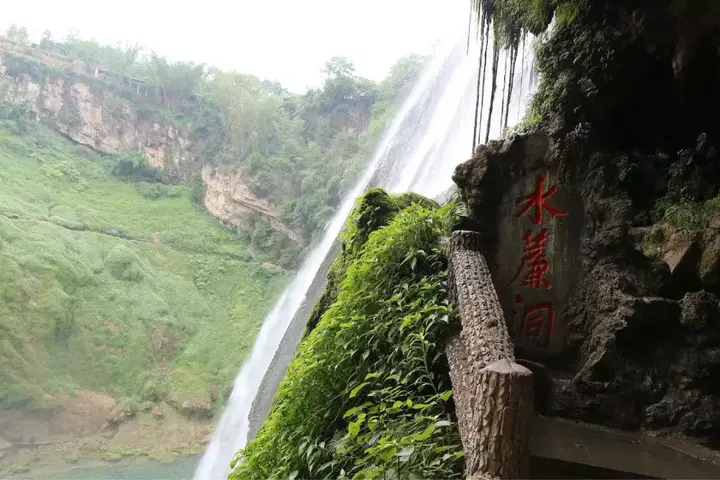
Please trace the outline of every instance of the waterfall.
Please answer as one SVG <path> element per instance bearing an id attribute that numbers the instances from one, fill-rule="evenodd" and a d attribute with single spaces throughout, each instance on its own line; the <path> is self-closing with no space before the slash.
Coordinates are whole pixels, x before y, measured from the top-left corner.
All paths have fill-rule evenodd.
<path id="1" fill-rule="evenodd" d="M 313 306 L 320 290 L 311 286 L 323 284 L 329 262 L 328 257 L 354 204 L 355 199 L 371 186 L 383 186 L 392 192 L 413 191 L 433 197 L 447 190 L 452 184 L 451 175 L 456 165 L 470 157 L 476 133 L 478 139 L 500 137 L 508 118 L 519 121 L 535 88 L 536 76 L 533 72 L 533 55 L 531 38 L 523 42 L 519 53 L 501 51 L 494 55 L 501 59 L 497 64 L 496 78 L 507 79 L 506 97 L 495 98 L 491 91 L 492 81 L 478 82 L 478 60 L 481 56 L 482 42 L 468 41 L 464 31 L 462 36 L 438 49 L 386 131 L 361 178 L 344 200 L 326 229 L 323 239 L 307 258 L 273 309 L 265 319 L 252 351 L 236 378 L 231 395 L 206 452 L 195 473 L 195 480 L 218 480 L 226 478 L 230 470 L 229 465 L 237 451 L 246 445 L 251 428 L 250 410 L 258 408 L 261 422 L 269 409 L 273 394 L 288 365 L 301 334 L 305 319 L 301 307 Z M 476 112 L 476 95 L 480 84 L 485 85 L 481 112 Z M 494 53 L 491 38 L 484 38 L 489 45 L 491 59 Z M 478 122 L 479 132 L 474 132 L 476 118 L 483 118 Z M 513 66 L 518 57 L 521 61 L 519 70 Z M 279 355 L 282 345 L 290 354 Z M 488 77 L 495 69 L 483 69 Z"/>

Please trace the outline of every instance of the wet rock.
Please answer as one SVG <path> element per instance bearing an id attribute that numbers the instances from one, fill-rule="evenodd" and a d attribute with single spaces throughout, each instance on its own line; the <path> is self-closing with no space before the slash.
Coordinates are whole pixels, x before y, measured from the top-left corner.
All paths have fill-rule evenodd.
<path id="1" fill-rule="evenodd" d="M 700 280 L 705 287 L 717 287 L 720 282 L 720 234 L 715 231 L 710 231 L 706 236 L 702 253 L 698 269 L 698 273 Z"/>
<path id="2" fill-rule="evenodd" d="M 209 392 L 194 392 L 192 398 L 187 397 L 183 398 L 176 393 L 171 393 L 168 399 L 169 403 L 174 407 L 182 414 L 189 417 L 211 418 L 213 415 L 213 404 Z"/>
<path id="3" fill-rule="evenodd" d="M 118 403 L 106 417 L 106 421 L 108 425 L 117 425 L 132 417 L 134 414 L 125 402 Z"/>
<path id="4" fill-rule="evenodd" d="M 696 238 L 692 236 L 675 232 L 670 237 L 667 243 L 663 259 L 669 266 L 671 272 L 675 275 L 679 273 L 691 274 L 700 255 L 699 249 Z"/>
<path id="5" fill-rule="evenodd" d="M 668 193 L 671 198 L 677 200 L 704 201 L 714 198 L 718 194 L 720 183 L 720 167 L 717 161 L 717 152 L 711 143 L 708 135 L 704 133 L 698 137 L 695 149 L 685 149 L 678 152 L 676 162 L 670 167 L 668 186 Z"/>
<path id="6" fill-rule="evenodd" d="M 632 392 L 626 389 L 614 388 L 609 383 L 577 383 L 571 379 L 553 378 L 552 382 L 551 399 L 548 410 L 549 414 L 586 422 L 602 424 L 613 428 L 630 429 L 637 428 L 640 424 L 640 419 L 637 415 L 637 401 Z"/>
<path id="7" fill-rule="evenodd" d="M 694 332 L 702 331 L 711 328 L 720 328 L 720 301 L 718 297 L 705 291 L 700 291 L 686 294 L 681 303 L 681 322 L 682 326 Z"/>

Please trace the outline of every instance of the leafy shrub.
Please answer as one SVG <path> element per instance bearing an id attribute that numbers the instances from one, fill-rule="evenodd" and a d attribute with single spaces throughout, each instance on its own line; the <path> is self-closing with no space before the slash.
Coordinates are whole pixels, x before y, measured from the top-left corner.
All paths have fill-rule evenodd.
<path id="1" fill-rule="evenodd" d="M 117 245 L 110 251 L 105 260 L 105 263 L 109 270 L 112 276 L 118 279 L 127 281 L 140 282 L 146 276 L 139 265 L 140 259 L 131 251 L 126 247 L 122 245 Z"/>
<path id="2" fill-rule="evenodd" d="M 139 182 L 154 182 L 158 181 L 158 172 L 156 168 L 151 167 L 147 158 L 143 153 L 135 151 L 133 152 L 126 152 L 113 157 L 113 162 L 112 173 L 118 177 L 126 181 Z"/>
<path id="3" fill-rule="evenodd" d="M 256 437 L 237 457 L 231 479 L 304 478 L 460 478 L 462 453 L 458 434 L 447 404 L 451 393 L 443 347 L 454 314 L 448 304 L 445 267 L 438 246 L 440 237 L 448 233 L 453 215 L 453 204 L 437 209 L 414 204 L 397 214 L 389 224 L 370 234 L 357 259 L 350 263 L 336 300 L 323 315 L 317 327 L 302 342 L 275 397 L 275 403 L 269 417 Z"/>
<path id="4" fill-rule="evenodd" d="M 186 189 L 184 187 L 173 185 L 167 185 L 159 183 L 154 183 L 140 182 L 135 187 L 136 189 L 143 197 L 155 200 L 162 198 L 180 198 Z"/>

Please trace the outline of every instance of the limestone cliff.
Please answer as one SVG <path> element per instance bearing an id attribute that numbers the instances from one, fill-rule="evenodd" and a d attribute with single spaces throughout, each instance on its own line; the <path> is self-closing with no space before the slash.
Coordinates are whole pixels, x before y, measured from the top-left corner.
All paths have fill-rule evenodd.
<path id="1" fill-rule="evenodd" d="M 244 213 L 255 212 L 260 215 L 266 220 L 277 230 L 285 234 L 293 241 L 300 241 L 299 235 L 284 225 L 277 217 L 273 206 L 266 200 L 255 197 L 251 192 L 241 175 L 220 172 L 217 168 L 206 164 L 202 169 L 202 178 L 206 187 L 204 201 L 204 205 L 210 214 L 220 219 L 224 224 L 236 227 L 242 227 L 240 215 Z"/>
<path id="2" fill-rule="evenodd" d="M 0 44 L 0 88 L 0 95 L 16 102 L 25 102 L 35 120 L 51 125 L 53 129 L 77 143 L 104 154 L 114 154 L 131 151 L 143 152 L 152 166 L 162 171 L 167 182 L 178 183 L 187 180 L 194 172 L 201 171 L 205 187 L 204 205 L 210 214 L 217 217 L 226 225 L 236 228 L 244 227 L 238 213 L 255 212 L 294 242 L 300 242 L 299 236 L 278 219 L 273 204 L 254 196 L 239 173 L 220 173 L 199 156 L 191 138 L 181 127 L 158 118 L 157 114 L 149 113 L 141 106 L 128 101 L 124 95 L 99 78 L 99 71 L 78 60 L 73 61 L 33 51 L 29 57 L 10 42 L 3 40 Z"/>
<path id="3" fill-rule="evenodd" d="M 538 64 L 544 76 L 533 106 L 543 120 L 513 136 L 478 147 L 472 159 L 458 167 L 453 178 L 461 190 L 470 217 L 477 220 L 500 299 L 516 344 L 516 354 L 545 366 L 550 375 L 549 386 L 538 388 L 541 413 L 631 430 L 645 430 L 693 437 L 696 441 L 717 447 L 720 436 L 720 395 L 716 386 L 720 365 L 718 317 L 720 305 L 718 276 L 720 233 L 717 227 L 720 175 L 717 165 L 718 124 L 711 114 L 718 111 L 718 96 L 708 84 L 720 71 L 718 11 L 707 1 L 702 14 L 714 18 L 712 29 L 699 22 L 695 34 L 687 34 L 686 18 L 696 18 L 697 11 L 687 3 L 628 5 L 624 2 L 589 2 L 590 7 L 562 19 L 545 42 L 538 46 Z"/>
<path id="4" fill-rule="evenodd" d="M 19 56 L 0 50 L 0 73 L 3 78 L 10 80 L 7 94 L 15 101 L 27 102 L 31 113 L 37 120 L 52 124 L 55 129 L 72 140 L 102 153 L 114 154 L 129 151 L 143 151 L 153 166 L 162 169 L 174 180 L 180 180 L 190 165 L 197 160 L 190 148 L 190 139 L 177 127 L 143 115 L 133 106 L 109 89 L 100 88 L 90 77 L 84 78 L 76 73 L 65 73 L 51 70 L 39 71 L 19 68 Z"/>

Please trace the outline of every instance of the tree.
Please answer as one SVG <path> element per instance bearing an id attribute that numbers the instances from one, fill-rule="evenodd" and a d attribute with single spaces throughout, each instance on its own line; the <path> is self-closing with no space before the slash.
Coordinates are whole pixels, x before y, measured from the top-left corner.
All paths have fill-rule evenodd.
<path id="1" fill-rule="evenodd" d="M 400 59 L 392 66 L 388 75 L 381 83 L 380 94 L 383 100 L 395 100 L 405 92 L 406 88 L 410 86 L 420 72 L 428 58 L 415 54 L 410 54 Z"/>
<path id="2" fill-rule="evenodd" d="M 27 45 L 29 40 L 29 35 L 28 31 L 25 27 L 21 27 L 18 31 L 16 40 L 22 45 Z"/>
<path id="3" fill-rule="evenodd" d="M 343 77 L 351 77 L 354 73 L 355 69 L 353 64 L 346 57 L 334 56 L 324 65 L 323 72 L 328 77 L 332 78 Z"/>
<path id="4" fill-rule="evenodd" d="M 47 50 L 51 49 L 54 43 L 53 39 L 52 34 L 49 30 L 45 29 L 43 33 L 41 38 L 40 47 Z"/>
<path id="5" fill-rule="evenodd" d="M 12 24 L 6 31 L 6 37 L 12 40 L 16 40 L 17 38 L 19 28 L 16 24 Z"/>
<path id="6" fill-rule="evenodd" d="M 28 30 L 24 27 L 19 27 L 15 24 L 13 24 L 7 29 L 6 34 L 7 38 L 23 45 L 27 45 L 29 39 L 29 35 Z"/>

